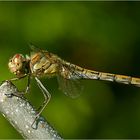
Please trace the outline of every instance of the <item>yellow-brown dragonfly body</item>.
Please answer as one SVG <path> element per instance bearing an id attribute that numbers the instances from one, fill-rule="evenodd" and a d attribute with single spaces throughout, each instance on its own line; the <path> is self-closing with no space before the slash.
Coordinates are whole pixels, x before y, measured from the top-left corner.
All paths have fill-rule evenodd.
<path id="1" fill-rule="evenodd" d="M 31 73 L 36 76 L 42 76 L 44 75 L 49 76 L 53 76 L 58 75 L 64 78 L 65 79 L 73 80 L 82 79 L 94 79 L 110 81 L 115 81 L 120 83 L 136 85 L 136 86 L 140 86 L 140 78 L 136 78 L 129 76 L 115 74 L 100 72 L 86 69 L 70 63 L 63 60 L 59 57 L 58 56 L 53 54 L 46 51 L 40 51 L 42 52 L 35 53 L 31 53 L 31 57 L 30 64 Z"/>
<path id="2" fill-rule="evenodd" d="M 22 78 L 23 77 L 27 76 L 29 77 L 27 89 L 29 88 L 29 86 L 30 76 L 34 76 L 36 80 L 38 85 L 41 89 L 43 92 L 45 98 L 45 102 L 44 102 L 40 111 L 37 115 L 39 115 L 43 110 L 49 101 L 50 99 L 50 95 L 49 93 L 38 78 L 44 76 L 50 77 L 55 76 L 57 76 L 59 82 L 60 88 L 67 95 L 68 95 L 73 98 L 78 96 L 79 95 L 78 88 L 80 88 L 78 84 L 77 80 L 82 79 L 96 79 L 100 80 L 113 81 L 125 84 L 131 84 L 136 86 L 140 86 L 140 78 L 133 78 L 135 77 L 121 75 L 108 73 L 100 72 L 86 69 L 70 63 L 65 61 L 56 55 L 44 50 L 36 49 L 36 48 L 32 46 L 32 51 L 29 58 L 28 56 L 24 57 L 22 54 L 18 54 L 14 55 L 14 57 L 10 59 L 8 65 L 11 72 L 17 75 L 18 78 L 14 78 L 13 80 Z"/>

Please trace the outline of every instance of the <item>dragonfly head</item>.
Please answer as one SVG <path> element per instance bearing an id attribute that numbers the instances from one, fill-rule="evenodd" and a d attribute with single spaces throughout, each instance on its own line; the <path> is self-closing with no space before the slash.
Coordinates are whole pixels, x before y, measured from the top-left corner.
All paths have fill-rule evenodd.
<path id="1" fill-rule="evenodd" d="M 28 69 L 27 65 L 29 61 L 28 59 L 21 54 L 15 54 L 9 61 L 8 65 L 9 69 L 11 72 L 12 73 L 13 73 L 18 76 L 20 77 L 21 76 L 28 73 L 27 67 Z"/>

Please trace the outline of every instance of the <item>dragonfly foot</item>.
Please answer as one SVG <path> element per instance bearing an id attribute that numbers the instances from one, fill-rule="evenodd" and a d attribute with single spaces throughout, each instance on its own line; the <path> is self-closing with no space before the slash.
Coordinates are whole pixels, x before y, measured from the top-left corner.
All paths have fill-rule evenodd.
<path id="1" fill-rule="evenodd" d="M 4 80 L 0 82 L 2 83 L 0 84 L 2 84 L 6 82 L 12 82 L 9 80 Z"/>
<path id="2" fill-rule="evenodd" d="M 31 125 L 32 128 L 36 130 L 37 130 L 40 119 L 39 121 L 39 115 L 37 115 L 34 120 L 32 124 Z"/>
<path id="3" fill-rule="evenodd" d="M 20 93 L 15 92 L 13 93 L 5 94 L 8 98 L 12 98 L 14 96 L 21 98 L 23 98 L 24 92 L 20 92 Z"/>
<path id="4" fill-rule="evenodd" d="M 45 125 L 45 119 L 41 116 L 37 115 L 34 120 L 31 126 L 33 129 L 37 130 L 39 123 L 41 123 L 43 128 Z"/>

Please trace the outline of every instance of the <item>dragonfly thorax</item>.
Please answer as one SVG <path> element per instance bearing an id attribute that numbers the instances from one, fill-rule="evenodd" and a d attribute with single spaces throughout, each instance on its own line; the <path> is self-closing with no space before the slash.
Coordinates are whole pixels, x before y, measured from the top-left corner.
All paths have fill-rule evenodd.
<path id="1" fill-rule="evenodd" d="M 15 54 L 9 61 L 8 65 L 9 69 L 11 72 L 12 73 L 13 73 L 19 77 L 20 77 L 28 73 L 29 72 L 28 67 L 29 69 L 29 59 L 25 57 L 21 54 Z"/>
<path id="2" fill-rule="evenodd" d="M 56 72 L 57 74 L 58 69 L 58 65 L 56 57 L 57 56 L 47 52 L 39 52 L 37 53 L 31 53 L 30 63 L 30 67 L 32 75 L 37 76 L 46 76 L 50 77 L 55 76 Z"/>

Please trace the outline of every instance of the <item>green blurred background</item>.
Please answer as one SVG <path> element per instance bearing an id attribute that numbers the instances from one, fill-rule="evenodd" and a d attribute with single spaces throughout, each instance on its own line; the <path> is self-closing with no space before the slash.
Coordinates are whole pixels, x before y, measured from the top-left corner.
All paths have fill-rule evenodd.
<path id="1" fill-rule="evenodd" d="M 140 65 L 139 61 L 140 51 L 140 2 L 0 2 L 0 81 L 14 77 L 8 70 L 7 65 L 9 58 L 16 53 L 29 54 L 30 50 L 28 44 L 32 43 L 41 48 L 57 54 L 64 59 L 80 66 L 95 70 L 114 73 L 123 74 L 139 77 L 140 75 Z M 58 86 L 56 78 L 42 80 L 52 95 L 52 99 L 43 113 L 42 113 L 56 130 L 61 134 L 63 138 L 140 138 L 140 88 L 135 87 L 128 85 L 92 80 L 82 81 L 82 85 L 84 85 L 84 93 L 77 99 L 73 100 L 64 95 L 61 91 L 58 90 Z M 9 138 L 13 139 L 18 138 L 22 138 L 4 118 L 1 114 L 0 116 L 0 138 Z M 37 109 L 43 100 L 43 96 L 33 79 L 31 83 L 31 93 L 26 96 Z M 25 88 L 27 79 L 16 82 L 15 83 L 21 91 Z"/>

